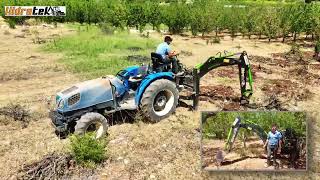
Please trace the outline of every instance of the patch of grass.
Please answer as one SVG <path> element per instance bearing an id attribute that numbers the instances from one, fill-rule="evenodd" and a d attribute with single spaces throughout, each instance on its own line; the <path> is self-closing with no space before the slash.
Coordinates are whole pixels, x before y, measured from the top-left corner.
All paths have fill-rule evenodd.
<path id="1" fill-rule="evenodd" d="M 115 31 L 113 35 L 106 35 L 96 26 L 88 26 L 84 27 L 79 25 L 72 25 L 72 27 L 77 28 L 78 32 L 77 34 L 57 39 L 53 42 L 45 47 L 45 51 L 62 52 L 66 55 L 61 61 L 61 62 L 67 65 L 72 72 L 77 73 L 86 78 L 94 78 L 100 76 L 111 74 L 115 74 L 120 70 L 129 66 L 139 64 L 141 63 L 133 61 L 128 61 L 127 57 L 131 55 L 140 55 L 149 57 L 151 52 L 155 50 L 156 46 L 159 42 L 153 39 L 142 38 L 135 34 L 130 34 L 126 32 Z M 135 51 L 129 50 L 133 48 L 138 49 Z"/>
<path id="2" fill-rule="evenodd" d="M 40 19 L 31 18 L 26 20 L 25 19 L 25 24 L 31 26 L 35 26 L 40 24 L 42 22 L 38 20 Z"/>
<path id="3" fill-rule="evenodd" d="M 94 135 L 91 133 L 87 133 L 84 135 L 72 135 L 70 138 L 71 145 L 70 147 L 72 155 L 78 164 L 84 165 L 84 166 L 89 167 L 93 167 L 96 165 L 95 164 L 103 162 L 107 157 L 105 147 L 106 149 L 106 142 L 103 138 L 99 139 L 95 139 Z"/>
<path id="4" fill-rule="evenodd" d="M 7 19 L 6 21 L 8 24 L 10 29 L 15 29 L 16 27 L 16 22 L 12 19 Z"/>
<path id="5" fill-rule="evenodd" d="M 111 25 L 112 24 L 106 23 L 100 23 L 99 26 L 102 32 L 107 35 L 111 35 L 114 34 L 116 28 Z"/>

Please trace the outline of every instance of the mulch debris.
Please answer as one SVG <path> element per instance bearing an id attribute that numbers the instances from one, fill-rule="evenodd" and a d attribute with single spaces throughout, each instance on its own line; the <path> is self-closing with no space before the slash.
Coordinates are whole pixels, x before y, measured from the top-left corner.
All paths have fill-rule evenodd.
<path id="1" fill-rule="evenodd" d="M 20 176 L 19 179 L 41 179 L 39 180 L 46 179 L 59 179 L 63 177 L 68 177 L 66 176 L 71 175 L 71 170 L 75 165 L 75 163 L 70 155 L 60 155 L 53 153 L 46 156 L 41 160 L 25 166 L 19 171 Z"/>
<path id="2" fill-rule="evenodd" d="M 26 128 L 28 125 L 30 121 L 30 119 L 29 119 L 31 114 L 30 113 L 26 108 L 19 104 L 10 104 L 8 105 L 0 108 L 0 115 L 7 117 L 15 121 L 18 121 L 22 123 L 22 128 Z"/>

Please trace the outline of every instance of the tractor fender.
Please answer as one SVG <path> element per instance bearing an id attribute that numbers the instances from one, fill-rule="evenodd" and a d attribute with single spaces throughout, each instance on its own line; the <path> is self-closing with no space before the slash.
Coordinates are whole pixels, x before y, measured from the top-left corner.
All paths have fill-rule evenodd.
<path id="1" fill-rule="evenodd" d="M 171 72 L 158 72 L 160 73 L 155 73 L 147 75 L 142 81 L 141 83 L 137 89 L 135 97 L 135 103 L 138 107 L 139 106 L 142 96 L 146 89 L 150 84 L 156 80 L 161 79 L 167 79 L 172 81 L 174 80 L 173 73 Z"/>

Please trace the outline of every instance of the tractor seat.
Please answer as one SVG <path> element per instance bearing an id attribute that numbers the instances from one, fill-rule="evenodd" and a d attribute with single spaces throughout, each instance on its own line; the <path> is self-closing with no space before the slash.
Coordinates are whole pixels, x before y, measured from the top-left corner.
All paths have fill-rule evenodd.
<path id="1" fill-rule="evenodd" d="M 167 71 L 171 69 L 171 62 L 164 59 L 163 59 L 162 55 L 154 52 L 152 52 L 151 55 L 152 65 L 152 69 L 157 72 L 163 72 Z"/>

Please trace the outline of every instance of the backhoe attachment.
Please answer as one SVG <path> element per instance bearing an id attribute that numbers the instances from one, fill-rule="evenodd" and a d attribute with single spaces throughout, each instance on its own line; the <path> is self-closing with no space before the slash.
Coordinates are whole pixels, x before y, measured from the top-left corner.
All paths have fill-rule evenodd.
<path id="1" fill-rule="evenodd" d="M 199 101 L 200 87 L 200 79 L 206 74 L 212 70 L 219 67 L 223 66 L 238 65 L 239 73 L 240 87 L 241 91 L 240 104 L 244 104 L 248 103 L 248 99 L 249 99 L 253 92 L 252 84 L 253 82 L 252 78 L 251 69 L 248 57 L 246 52 L 244 51 L 245 52 L 225 55 L 222 56 L 221 53 L 217 56 L 210 57 L 208 60 L 201 64 L 198 64 L 193 70 L 193 109 L 197 109 Z M 246 84 L 249 83 L 249 86 Z"/>
<path id="2" fill-rule="evenodd" d="M 243 128 L 252 131 L 257 135 L 259 136 L 259 137 L 263 142 L 264 144 L 267 139 L 267 133 L 258 125 L 250 121 L 246 120 L 245 123 L 241 123 L 241 121 L 240 117 L 236 117 L 234 121 L 231 128 L 230 128 L 227 139 L 227 142 L 225 146 L 225 149 L 229 152 L 231 151 L 236 138 L 239 132 L 240 128 Z"/>

